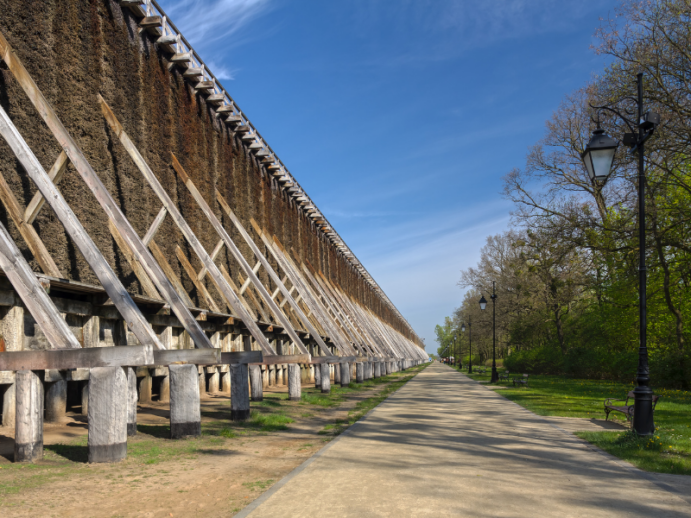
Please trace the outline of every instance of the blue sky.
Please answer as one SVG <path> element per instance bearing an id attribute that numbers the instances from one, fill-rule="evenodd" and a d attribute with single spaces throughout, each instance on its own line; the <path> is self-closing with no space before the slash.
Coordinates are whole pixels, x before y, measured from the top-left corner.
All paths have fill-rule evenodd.
<path id="1" fill-rule="evenodd" d="M 501 197 L 502 177 L 513 168 L 523 166 L 527 149 L 544 135 L 544 125 L 564 95 L 582 86 L 607 63 L 590 49 L 600 17 L 612 16 L 618 2 L 610 0 L 351 0 L 347 1 L 257 0 L 158 0 L 162 7 L 206 62 L 332 224 L 421 337 L 425 338 L 428 351 L 435 351 L 434 326 L 461 303 L 463 292 L 457 285 L 461 270 L 476 264 L 487 235 L 502 232 L 509 224 L 511 205 Z"/>

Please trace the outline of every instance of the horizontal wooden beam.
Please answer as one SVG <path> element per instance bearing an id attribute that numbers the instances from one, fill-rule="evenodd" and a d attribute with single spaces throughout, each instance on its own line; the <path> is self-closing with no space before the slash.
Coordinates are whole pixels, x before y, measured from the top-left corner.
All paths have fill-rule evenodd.
<path id="1" fill-rule="evenodd" d="M 217 365 L 222 363 L 221 358 L 221 349 L 188 349 L 176 350 L 154 351 L 154 364 L 160 366 L 165 366 L 173 364 Z"/>
<path id="2" fill-rule="evenodd" d="M 297 354 L 295 355 L 272 355 L 270 356 L 264 355 L 262 361 L 256 363 L 260 363 L 264 365 L 287 364 L 304 363 L 311 363 L 311 358 L 310 354 Z"/>
<path id="3" fill-rule="evenodd" d="M 127 346 L 101 347 L 78 349 L 18 351 L 0 353 L 0 371 L 38 370 L 55 369 L 60 370 L 82 368 L 154 365 L 154 352 L 151 345 L 143 346 Z"/>
<path id="4" fill-rule="evenodd" d="M 225 352 L 221 353 L 221 360 L 220 364 L 226 365 L 229 364 L 239 364 L 262 363 L 264 357 L 261 351 L 242 351 L 240 352 Z"/>

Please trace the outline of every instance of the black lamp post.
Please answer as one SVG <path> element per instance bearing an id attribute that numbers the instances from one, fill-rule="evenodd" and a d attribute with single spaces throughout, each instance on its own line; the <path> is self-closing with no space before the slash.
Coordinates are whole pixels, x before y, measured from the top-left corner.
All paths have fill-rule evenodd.
<path id="1" fill-rule="evenodd" d="M 455 365 L 457 362 L 457 344 L 457 335 L 455 332 L 453 336 L 454 340 L 454 344 L 453 348 L 454 354 L 454 359 L 452 364 Z"/>
<path id="2" fill-rule="evenodd" d="M 493 383 L 498 381 L 498 374 L 496 368 L 496 304 L 495 304 L 497 296 L 495 290 L 495 281 L 493 281 L 493 292 L 491 297 L 493 304 L 493 358 L 492 365 L 491 378 L 490 382 Z M 487 303 L 483 295 L 480 301 L 480 306 L 481 310 L 485 310 Z"/>
<path id="3" fill-rule="evenodd" d="M 642 72 L 637 77 L 637 99 L 627 98 L 636 102 L 637 108 L 637 121 L 631 120 L 610 106 L 593 106 L 598 112 L 597 128 L 582 155 L 585 164 L 592 181 L 606 181 L 610 173 L 618 142 L 604 133 L 599 124 L 599 111 L 604 110 L 614 113 L 627 125 L 631 132 L 624 134 L 623 143 L 631 148 L 631 152 L 638 152 L 638 213 L 639 235 L 639 360 L 636 380 L 638 384 L 634 390 L 634 405 L 633 428 L 637 434 L 647 436 L 653 434 L 655 429 L 653 418 L 652 402 L 653 392 L 650 385 L 647 344 L 646 295 L 645 236 L 645 180 L 644 143 L 653 133 L 660 120 L 659 114 L 649 111 L 643 113 L 643 103 Z"/>
<path id="4" fill-rule="evenodd" d="M 469 341 L 469 358 L 468 373 L 471 374 L 472 372 L 472 334 L 470 316 L 468 319 Z M 463 324 L 461 328 L 462 332 L 465 332 L 465 324 Z"/>

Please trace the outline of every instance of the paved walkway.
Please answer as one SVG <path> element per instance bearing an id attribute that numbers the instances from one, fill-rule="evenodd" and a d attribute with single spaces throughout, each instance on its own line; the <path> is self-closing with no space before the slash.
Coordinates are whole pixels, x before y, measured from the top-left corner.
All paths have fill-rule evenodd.
<path id="1" fill-rule="evenodd" d="M 657 479 L 595 450 L 565 431 L 498 395 L 448 367 L 434 363 L 329 446 L 283 480 L 240 515 L 253 517 L 416 517 L 420 516 L 519 517 L 691 517 L 691 493 L 684 494 Z M 684 485 L 690 477 L 678 477 Z"/>

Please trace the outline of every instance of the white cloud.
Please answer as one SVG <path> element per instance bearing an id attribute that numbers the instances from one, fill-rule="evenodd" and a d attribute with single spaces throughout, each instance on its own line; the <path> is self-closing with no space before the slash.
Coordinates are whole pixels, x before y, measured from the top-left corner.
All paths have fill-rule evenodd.
<path id="1" fill-rule="evenodd" d="M 226 40 L 230 36 L 234 36 L 234 41 L 224 41 L 224 47 L 237 44 L 245 39 L 241 34 L 242 30 L 252 21 L 269 10 L 269 0 L 175 0 L 168 2 L 161 2 L 163 8 L 190 43 L 195 47 L 203 47 L 222 39 Z"/>

